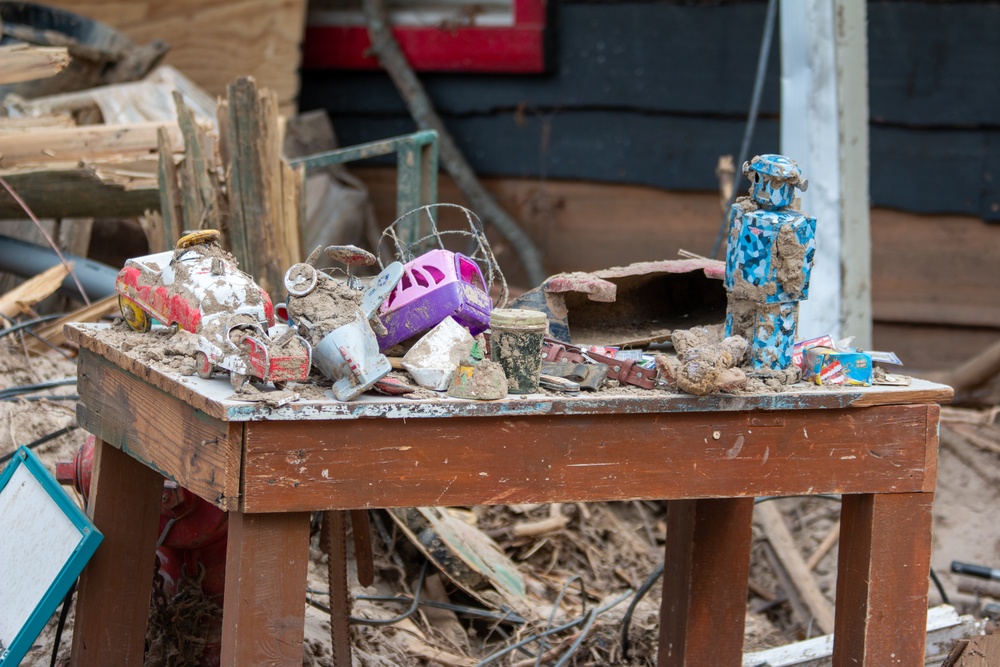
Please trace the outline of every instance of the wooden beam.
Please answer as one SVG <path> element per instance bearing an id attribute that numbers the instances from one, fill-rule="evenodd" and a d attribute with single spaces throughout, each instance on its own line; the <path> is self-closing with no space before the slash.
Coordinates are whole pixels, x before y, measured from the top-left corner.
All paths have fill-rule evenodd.
<path id="1" fill-rule="evenodd" d="M 838 552 L 837 599 L 833 661 L 833 667 L 907 667 L 923 664 L 926 628 L 923 623 L 898 623 L 899 618 L 921 618 L 926 614 L 931 546 L 931 512 L 933 493 L 898 493 L 879 495 L 844 495 L 842 503 L 842 547 Z"/>
<path id="2" fill-rule="evenodd" d="M 230 512 L 229 517 L 221 657 L 221 665 L 228 667 L 258 664 L 260 656 L 268 656 L 267 664 L 276 667 L 301 667 L 303 659 L 305 602 L 309 544 L 310 513 L 246 514 L 242 512 Z"/>
<path id="3" fill-rule="evenodd" d="M 66 341 L 64 329 L 65 325 L 72 322 L 94 322 L 118 311 L 118 294 L 114 294 L 81 308 L 39 328 L 34 332 L 38 338 L 33 337 L 26 339 L 26 345 L 29 351 L 40 353 L 48 350 L 50 345 L 54 346 L 60 346 Z M 48 346 L 37 338 L 43 339 L 49 343 Z"/>
<path id="4" fill-rule="evenodd" d="M 870 349 L 872 338 L 872 310 L 870 197 L 867 8 L 866 0 L 832 0 L 835 19 L 836 70 L 839 135 L 840 228 L 841 232 L 841 322 L 843 335 L 853 335 L 858 347 Z"/>
<path id="5" fill-rule="evenodd" d="M 29 279 L 13 289 L 0 296 L 0 315 L 9 319 L 26 312 L 28 308 L 43 300 L 55 292 L 69 274 L 72 265 L 56 264 L 43 272 Z"/>
<path id="6" fill-rule="evenodd" d="M 0 135 L 0 167 L 7 168 L 18 166 L 81 161 L 96 161 L 109 157 L 138 157 L 156 154 L 158 147 L 158 129 L 164 127 L 174 146 L 183 146 L 183 136 L 177 124 L 157 122 L 146 122 L 124 125 L 92 125 L 67 128 L 54 128 L 14 134 Z"/>
<path id="7" fill-rule="evenodd" d="M 813 577 L 779 511 L 773 502 L 766 502 L 756 506 L 756 517 L 782 565 L 788 573 L 797 591 L 786 591 L 790 595 L 798 594 L 813 616 L 816 625 L 823 634 L 833 633 L 834 624 L 834 607 L 826 598 Z"/>
<path id="8" fill-rule="evenodd" d="M 205 416 L 193 407 L 117 368 L 106 360 L 82 349 L 78 364 L 80 374 L 89 380 L 80 384 L 81 400 L 78 406 L 78 422 L 82 427 L 148 465 L 158 462 L 166 469 L 178 471 L 171 479 L 194 493 L 224 510 L 234 510 L 239 504 L 240 455 L 242 424 L 230 424 Z M 177 442 L 194 442 L 198 447 L 184 449 L 176 447 Z"/>
<path id="9" fill-rule="evenodd" d="M 127 667 L 143 666 L 146 629 L 152 586 L 163 482 L 161 475 L 99 438 L 96 445 L 88 513 L 104 536 L 103 542 L 82 573 L 78 590 L 71 662 L 76 667 L 98 667 L 112 664 Z"/>
<path id="10" fill-rule="evenodd" d="M 557 416 L 449 417 L 449 439 L 441 439 L 438 420 L 367 419 L 332 422 L 248 422 L 246 426 L 243 507 L 256 512 L 502 503 L 516 495 L 523 502 L 591 501 L 680 498 L 703 495 L 737 497 L 815 493 L 896 492 L 932 489 L 936 464 L 937 405 L 907 405 L 838 410 L 803 410 L 763 414 L 740 412 L 713 412 L 711 424 L 696 413 L 665 414 L 652 421 L 647 415 L 576 415 L 570 420 Z M 505 434 L 503 441 L 489 448 L 469 445 L 495 429 Z M 823 488 L 816 483 L 817 469 L 823 469 Z"/>
<path id="11" fill-rule="evenodd" d="M 741 664 L 752 534 L 751 523 L 754 506 L 753 498 L 670 501 L 667 505 L 667 530 L 657 666 L 662 667 L 707 667 Z"/>
<path id="12" fill-rule="evenodd" d="M 67 47 L 50 47 L 30 46 L 25 43 L 0 47 L 0 85 L 16 83 L 51 77 L 59 73 L 69 65 L 70 59 Z"/>

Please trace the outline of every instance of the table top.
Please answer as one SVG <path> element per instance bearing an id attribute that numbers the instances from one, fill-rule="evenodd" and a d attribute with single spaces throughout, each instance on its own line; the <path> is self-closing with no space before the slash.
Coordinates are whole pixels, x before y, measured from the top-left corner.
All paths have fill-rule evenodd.
<path id="1" fill-rule="evenodd" d="M 444 395 L 435 398 L 413 399 L 366 394 L 351 402 L 338 402 L 328 390 L 324 399 L 302 398 L 280 405 L 244 400 L 234 394 L 226 373 L 220 373 L 210 380 L 155 368 L 142 359 L 139 349 L 110 336 L 111 324 L 70 324 L 65 328 L 68 339 L 208 415 L 226 421 L 237 422 L 271 420 L 289 421 L 348 420 L 367 418 L 402 419 L 453 417 L 482 417 L 572 414 L 621 414 L 799 410 L 949 402 L 954 394 L 950 387 L 914 378 L 909 386 L 825 387 L 801 383 L 774 392 L 749 394 L 715 394 L 702 397 L 659 390 L 636 390 L 621 394 L 610 391 L 573 395 L 540 394 L 514 395 L 495 401 L 476 401 L 450 398 Z M 150 334 L 126 333 L 133 338 Z M 293 382 L 288 388 L 294 393 L 296 386 Z"/>

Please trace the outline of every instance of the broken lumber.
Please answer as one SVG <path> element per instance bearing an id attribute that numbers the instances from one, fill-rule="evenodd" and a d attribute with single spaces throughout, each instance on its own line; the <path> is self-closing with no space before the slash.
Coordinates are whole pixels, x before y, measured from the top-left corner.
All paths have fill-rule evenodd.
<path id="1" fill-rule="evenodd" d="M 67 47 L 46 47 L 30 46 L 26 44 L 15 44 L 0 47 L 0 84 L 4 85 L 46 78 L 56 75 L 68 66 L 70 62 L 70 57 Z"/>
<path id="2" fill-rule="evenodd" d="M 957 640 L 983 633 L 984 622 L 967 615 L 960 616 L 952 606 L 941 605 L 928 610 L 927 619 L 927 633 L 925 657 L 927 667 L 940 665 Z M 744 654 L 742 663 L 743 667 L 758 667 L 763 664 L 772 667 L 828 667 L 832 666 L 833 634 L 823 636 L 787 645 L 756 652 Z"/>
<path id="3" fill-rule="evenodd" d="M 945 374 L 941 377 L 942 383 L 952 386 L 955 390 L 956 398 L 968 393 L 987 382 L 1000 373 L 1000 340 L 981 352 L 975 355 L 949 373 Z"/>
<path id="4" fill-rule="evenodd" d="M 48 323 L 34 331 L 35 336 L 26 341 L 27 349 L 32 352 L 43 352 L 51 346 L 57 347 L 65 343 L 64 326 L 72 322 L 95 322 L 118 311 L 118 294 L 112 294 L 89 305 L 76 310 L 52 322 Z M 44 343 L 41 339 L 45 340 L 48 344 Z"/>
<path id="5" fill-rule="evenodd" d="M 785 591 L 790 595 L 796 592 L 808 608 L 821 632 L 832 633 L 834 628 L 834 618 L 833 607 L 819 588 L 791 535 L 778 508 L 771 503 L 757 504 L 755 511 L 755 518 L 760 524 L 777 557 L 791 579 L 796 591 Z"/>
<path id="6" fill-rule="evenodd" d="M 0 296 L 0 315 L 9 319 L 26 312 L 27 309 L 51 295 L 60 287 L 64 279 L 69 275 L 72 265 L 56 264 L 45 271 L 26 281 L 17 287 Z"/>
<path id="7" fill-rule="evenodd" d="M 810 571 L 814 570 L 816 566 L 839 539 L 841 526 L 839 519 L 831 530 L 817 547 L 813 554 L 810 555 L 809 559 L 806 563 L 806 567 Z"/>
<path id="8" fill-rule="evenodd" d="M 221 137 L 220 153 L 229 175 L 230 246 L 241 267 L 248 273 L 255 276 L 263 288 L 270 293 L 281 293 L 284 269 L 301 260 L 298 238 L 300 172 L 286 172 L 287 165 L 281 158 L 282 133 L 278 113 L 277 98 L 272 91 L 259 89 L 251 77 L 242 77 L 229 86 L 227 103 L 219 105 L 219 121 Z"/>
<path id="9" fill-rule="evenodd" d="M 0 167 L 7 168 L 30 165 L 42 165 L 52 163 L 97 162 L 103 158 L 118 157 L 139 157 L 156 154 L 158 146 L 158 129 L 164 127 L 174 145 L 183 147 L 183 136 L 178 125 L 158 122 L 146 122 L 133 124 L 109 126 L 100 125 L 48 128 L 14 134 L 0 135 Z"/>

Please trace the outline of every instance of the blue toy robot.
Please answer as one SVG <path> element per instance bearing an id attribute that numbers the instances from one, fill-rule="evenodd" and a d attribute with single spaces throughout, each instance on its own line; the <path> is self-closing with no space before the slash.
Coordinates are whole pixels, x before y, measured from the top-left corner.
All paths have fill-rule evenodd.
<path id="1" fill-rule="evenodd" d="M 815 252 L 815 220 L 797 211 L 794 194 L 795 188 L 805 191 L 808 185 L 795 162 L 784 156 L 770 154 L 755 157 L 743 165 L 742 172 L 750 181 L 749 197 L 740 197 L 731 208 L 725 282 L 728 295 L 726 335 L 741 335 L 748 341 L 748 362 L 751 372 L 789 382 L 799 376 L 792 367 L 792 351 L 796 335 L 799 301 L 808 298 L 809 280 Z"/>

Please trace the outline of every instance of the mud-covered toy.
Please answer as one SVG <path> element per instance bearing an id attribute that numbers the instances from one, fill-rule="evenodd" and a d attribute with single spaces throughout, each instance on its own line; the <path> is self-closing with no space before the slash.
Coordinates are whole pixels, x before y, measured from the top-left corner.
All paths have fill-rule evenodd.
<path id="1" fill-rule="evenodd" d="M 376 258 L 370 253 L 354 246 L 329 246 L 324 250 L 327 257 L 347 265 L 347 280 L 338 280 L 315 268 L 320 255 L 320 247 L 316 248 L 306 261 L 290 266 L 283 279 L 288 294 L 287 307 L 290 321 L 313 346 L 313 365 L 333 382 L 332 390 L 336 399 L 342 401 L 352 400 L 373 386 L 391 371 L 390 362 L 380 351 L 375 331 L 385 332 L 376 312 L 403 275 L 402 263 L 391 263 L 365 287 L 353 276 L 353 266 L 374 264 Z"/>
<path id="2" fill-rule="evenodd" d="M 128 259 L 117 277 L 115 286 L 122 316 L 130 328 L 139 332 L 150 332 L 153 320 L 197 335 L 196 370 L 199 376 L 209 379 L 217 369 L 228 371 L 233 388 L 238 390 L 252 378 L 282 387 L 289 381 L 302 381 L 308 378 L 311 361 L 310 345 L 285 324 L 276 324 L 271 298 L 250 276 L 239 270 L 235 258 L 219 245 L 220 235 L 217 230 L 203 230 L 181 237 L 174 250 Z"/>
<path id="3" fill-rule="evenodd" d="M 815 252 L 815 218 L 804 216 L 797 208 L 794 189 L 805 191 L 808 185 L 796 163 L 785 156 L 769 154 L 755 157 L 743 165 L 743 173 L 751 182 L 748 196 L 741 197 L 732 205 L 726 263 L 725 284 L 728 295 L 726 325 L 726 336 L 740 335 L 748 341 L 747 363 L 752 373 L 792 381 L 798 377 L 792 362 L 792 350 L 796 336 L 799 302 L 808 297 L 809 283 Z"/>

